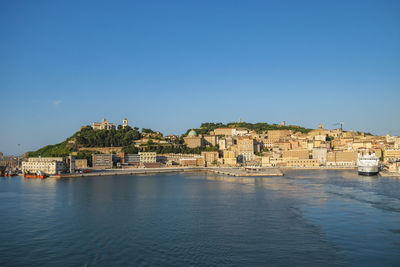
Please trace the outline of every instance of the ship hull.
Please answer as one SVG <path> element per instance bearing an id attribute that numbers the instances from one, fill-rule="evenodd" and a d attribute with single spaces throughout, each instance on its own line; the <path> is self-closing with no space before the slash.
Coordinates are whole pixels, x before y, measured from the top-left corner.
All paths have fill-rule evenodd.
<path id="1" fill-rule="evenodd" d="M 364 176 L 375 176 L 379 173 L 377 172 L 366 172 L 358 171 L 358 174 Z"/>
<path id="2" fill-rule="evenodd" d="M 27 178 L 32 178 L 43 179 L 48 177 L 45 175 L 35 175 L 25 174 L 24 177 Z"/>
<path id="3" fill-rule="evenodd" d="M 378 166 L 359 166 L 358 169 L 358 174 L 361 175 L 369 176 L 373 176 L 378 174 L 379 170 Z"/>

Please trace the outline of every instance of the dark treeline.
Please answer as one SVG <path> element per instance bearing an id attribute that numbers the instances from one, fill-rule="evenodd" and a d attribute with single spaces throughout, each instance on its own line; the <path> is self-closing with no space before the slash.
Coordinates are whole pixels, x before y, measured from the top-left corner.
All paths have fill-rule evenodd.
<path id="1" fill-rule="evenodd" d="M 208 134 L 213 131 L 217 128 L 245 128 L 251 131 L 252 130 L 256 131 L 257 133 L 261 133 L 270 130 L 291 130 L 295 132 L 307 133 L 313 129 L 310 129 L 298 126 L 283 126 L 276 124 L 261 123 L 233 122 L 225 124 L 220 122 L 216 123 L 210 122 L 200 124 L 202 125 L 198 128 L 194 129 L 197 134 Z M 191 129 L 188 129 L 185 135 L 187 135 Z"/>

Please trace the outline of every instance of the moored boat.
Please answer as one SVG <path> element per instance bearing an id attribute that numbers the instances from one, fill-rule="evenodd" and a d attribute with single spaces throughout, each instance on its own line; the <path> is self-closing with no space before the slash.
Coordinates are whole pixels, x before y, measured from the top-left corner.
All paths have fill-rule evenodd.
<path id="1" fill-rule="evenodd" d="M 48 175 L 47 175 L 43 172 L 40 171 L 33 174 L 31 173 L 25 173 L 24 176 L 26 178 L 34 178 L 43 179 L 48 177 Z"/>
<path id="2" fill-rule="evenodd" d="M 370 154 L 372 153 L 365 154 L 359 153 L 358 156 L 358 173 L 359 175 L 372 176 L 377 175 L 379 171 L 379 160 L 376 156 L 375 153 Z"/>

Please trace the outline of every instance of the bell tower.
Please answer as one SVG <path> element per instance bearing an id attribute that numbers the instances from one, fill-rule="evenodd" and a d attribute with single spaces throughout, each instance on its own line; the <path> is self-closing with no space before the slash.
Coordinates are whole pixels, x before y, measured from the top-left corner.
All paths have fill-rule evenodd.
<path id="1" fill-rule="evenodd" d="M 127 118 L 124 118 L 123 121 L 122 125 L 124 129 L 127 125 L 128 127 L 128 122 Z"/>

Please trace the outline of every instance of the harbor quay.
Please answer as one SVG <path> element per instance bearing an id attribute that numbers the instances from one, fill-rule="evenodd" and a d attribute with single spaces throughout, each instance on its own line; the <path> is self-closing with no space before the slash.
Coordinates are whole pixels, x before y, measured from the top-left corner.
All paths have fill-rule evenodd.
<path id="1" fill-rule="evenodd" d="M 283 176 L 283 172 L 278 168 L 255 168 L 251 169 L 247 168 L 231 167 L 222 168 L 216 167 L 177 167 L 171 168 L 165 167 L 163 168 L 139 168 L 117 169 L 110 169 L 106 170 L 98 169 L 92 170 L 92 172 L 84 173 L 62 174 L 49 176 L 52 178 L 75 178 L 82 177 L 105 176 L 130 175 L 153 174 L 161 173 L 186 172 L 207 172 L 232 176 L 251 176 L 255 177 L 268 176 Z"/>

